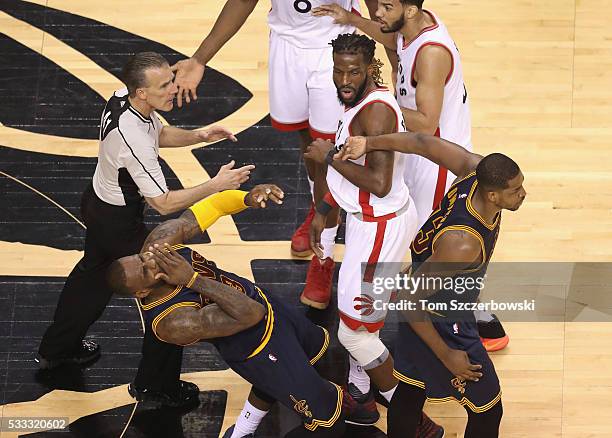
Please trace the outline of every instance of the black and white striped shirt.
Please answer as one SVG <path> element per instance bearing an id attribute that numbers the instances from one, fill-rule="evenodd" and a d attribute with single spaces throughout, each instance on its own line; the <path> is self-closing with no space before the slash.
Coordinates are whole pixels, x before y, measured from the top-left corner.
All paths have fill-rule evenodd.
<path id="1" fill-rule="evenodd" d="M 106 203 L 121 206 L 142 202 L 142 197 L 157 197 L 168 191 L 167 185 L 158 160 L 159 152 L 159 137 L 163 126 L 154 111 L 147 119 L 129 104 L 127 88 L 118 91 L 108 100 L 102 115 L 100 129 L 100 143 L 98 161 L 93 178 L 93 187 L 97 196 Z"/>

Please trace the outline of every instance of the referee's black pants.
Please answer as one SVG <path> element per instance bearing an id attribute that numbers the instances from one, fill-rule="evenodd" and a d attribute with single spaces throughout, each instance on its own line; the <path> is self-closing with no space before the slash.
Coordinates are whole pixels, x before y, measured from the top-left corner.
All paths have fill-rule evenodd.
<path id="1" fill-rule="evenodd" d="M 140 203 L 128 206 L 114 206 L 101 201 L 95 194 L 93 188 L 90 184 L 83 194 L 81 202 L 81 214 L 87 228 L 84 255 L 69 275 L 60 295 L 53 322 L 44 335 L 39 350 L 40 355 L 48 359 L 69 356 L 80 348 L 81 342 L 90 327 L 102 314 L 111 297 L 112 293 L 105 280 L 106 269 L 112 261 L 125 256 L 139 253 L 150 231 L 143 222 L 144 205 Z M 179 379 L 182 361 L 182 347 L 162 342 L 147 330 L 144 336 L 141 360 L 135 382 L 136 387 L 165 392 L 171 395 L 177 395 L 179 390 Z"/>

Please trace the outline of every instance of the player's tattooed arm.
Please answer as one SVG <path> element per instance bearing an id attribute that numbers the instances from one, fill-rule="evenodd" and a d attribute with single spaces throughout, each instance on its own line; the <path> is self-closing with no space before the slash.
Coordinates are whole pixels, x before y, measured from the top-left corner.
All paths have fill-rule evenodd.
<path id="1" fill-rule="evenodd" d="M 449 170 L 458 177 L 462 177 L 474 171 L 483 156 L 469 152 L 459 145 L 434 136 L 418 133 L 405 132 L 376 136 L 365 137 L 361 136 L 349 137 L 341 151 L 334 156 L 334 160 L 353 160 L 373 151 L 395 151 L 410 154 L 418 154 Z"/>
<path id="2" fill-rule="evenodd" d="M 264 306 L 236 289 L 227 285 L 196 274 L 190 264 L 167 244 L 163 246 L 157 245 L 149 248 L 162 272 L 158 273 L 155 277 L 171 285 L 190 284 L 191 289 L 199 293 L 204 297 L 210 299 L 213 303 L 201 309 L 184 311 L 175 311 L 163 319 L 157 327 L 158 336 L 169 342 L 179 344 L 186 344 L 200 340 L 217 338 L 234 334 L 244 330 L 258 323 L 266 315 Z"/>
<path id="3" fill-rule="evenodd" d="M 471 364 L 466 352 L 450 348 L 435 329 L 427 313 L 422 307 L 422 303 L 437 290 L 428 290 L 426 284 L 440 284 L 440 279 L 452 278 L 459 271 L 473 267 L 482 261 L 482 247 L 479 240 L 469 232 L 457 230 L 451 230 L 443 233 L 437 240 L 432 254 L 424 263 L 420 265 L 412 275 L 415 279 L 420 279 L 418 288 L 413 291 L 403 290 L 399 291 L 398 298 L 414 303 L 410 310 L 403 311 L 403 315 L 417 334 L 430 348 L 451 373 L 466 380 L 476 381 L 482 376 L 480 364 Z M 438 281 L 428 281 L 429 277 Z"/>
<path id="4" fill-rule="evenodd" d="M 215 199 L 221 199 L 227 195 L 227 193 L 219 193 L 207 198 L 211 203 L 206 212 L 210 216 L 203 220 L 199 220 L 191 209 L 186 210 L 179 218 L 166 221 L 156 227 L 149 235 L 145 241 L 143 248 L 147 248 L 155 243 L 160 243 L 178 244 L 187 242 L 192 238 L 204 232 L 206 228 L 214 223 L 220 217 L 228 213 L 215 208 Z M 254 208 L 265 208 L 268 201 L 278 204 L 282 204 L 284 196 L 283 192 L 278 186 L 271 184 L 261 184 L 252 188 L 249 192 L 244 195 L 242 209 L 247 207 Z M 207 227 L 201 228 L 206 221 Z"/>
<path id="5" fill-rule="evenodd" d="M 333 168 L 358 187 L 379 197 L 383 197 L 388 194 L 392 186 L 394 155 L 391 151 L 370 151 L 367 156 L 367 163 L 363 166 L 351 162 L 334 160 L 331 164 Z M 385 104 L 376 102 L 368 105 L 362 109 L 351 125 L 351 131 L 360 134 L 373 136 L 396 132 L 398 128 L 397 123 L 397 117 L 392 109 Z"/>

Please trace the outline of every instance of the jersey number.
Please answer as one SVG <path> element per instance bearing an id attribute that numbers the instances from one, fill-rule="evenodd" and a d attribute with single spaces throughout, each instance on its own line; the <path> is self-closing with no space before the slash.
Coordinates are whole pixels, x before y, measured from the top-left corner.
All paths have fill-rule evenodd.
<path id="1" fill-rule="evenodd" d="M 463 104 L 465 104 L 467 100 L 468 94 L 465 84 L 464 85 L 464 89 L 463 100 Z"/>
<path id="2" fill-rule="evenodd" d="M 296 11 L 300 13 L 308 13 L 312 9 L 312 5 L 310 1 L 306 0 L 295 0 L 293 4 Z"/>

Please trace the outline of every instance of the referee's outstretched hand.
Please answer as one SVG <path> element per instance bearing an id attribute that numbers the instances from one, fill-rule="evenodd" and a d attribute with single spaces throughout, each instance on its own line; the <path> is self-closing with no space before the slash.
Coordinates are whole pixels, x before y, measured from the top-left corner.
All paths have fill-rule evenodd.
<path id="1" fill-rule="evenodd" d="M 152 253 L 156 263 L 160 270 L 155 276 L 156 279 L 161 280 L 172 285 L 187 284 L 191 279 L 194 273 L 192 265 L 176 252 L 168 243 L 164 243 L 163 247 L 158 244 L 149 247 L 149 251 Z"/>
<path id="2" fill-rule="evenodd" d="M 256 167 L 253 165 L 248 165 L 234 169 L 235 161 L 233 160 L 222 166 L 216 176 L 211 179 L 211 182 L 215 185 L 216 191 L 230 190 L 239 188 L 241 184 L 247 181 L 251 172 Z"/>

